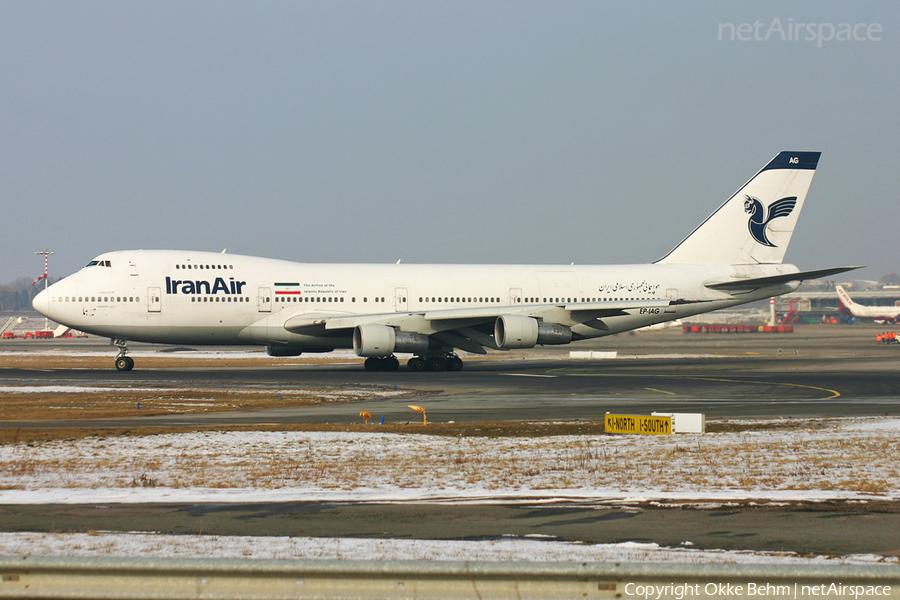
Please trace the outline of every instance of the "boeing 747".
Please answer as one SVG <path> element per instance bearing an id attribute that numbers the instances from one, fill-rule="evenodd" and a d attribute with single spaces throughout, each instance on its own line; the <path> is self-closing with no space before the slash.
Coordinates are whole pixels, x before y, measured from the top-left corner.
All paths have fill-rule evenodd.
<path id="1" fill-rule="evenodd" d="M 399 368 L 398 354 L 409 354 L 408 367 L 414 371 L 459 371 L 464 365 L 456 351 L 475 353 L 562 344 L 609 335 L 746 303 L 794 291 L 803 280 L 820 278 L 858 267 L 839 267 L 808 271 L 782 262 L 820 157 L 818 152 L 781 152 L 669 253 L 652 264 L 588 266 L 502 265 L 307 264 L 264 258 L 192 251 L 164 250 L 117 251 L 96 256 L 87 266 L 37 295 L 32 304 L 38 312 L 67 327 L 110 338 L 119 349 L 114 366 L 125 372 L 135 367 L 126 345 L 130 341 L 170 344 L 261 345 L 271 356 L 282 357 L 352 348 L 368 370 L 394 371 Z"/>

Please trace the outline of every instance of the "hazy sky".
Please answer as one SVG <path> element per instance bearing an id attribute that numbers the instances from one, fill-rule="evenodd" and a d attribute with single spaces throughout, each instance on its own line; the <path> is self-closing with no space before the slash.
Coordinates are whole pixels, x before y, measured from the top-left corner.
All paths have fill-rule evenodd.
<path id="1" fill-rule="evenodd" d="M 824 152 L 786 260 L 806 269 L 849 264 L 871 265 L 858 276 L 873 279 L 900 268 L 900 222 L 896 189 L 900 156 L 900 4 L 893 2 L 435 2 L 32 2 L 0 1 L 0 282 L 42 273 L 41 249 L 52 249 L 51 276 L 70 274 L 104 251 L 140 248 L 181 248 L 267 256 L 306 262 L 383 262 L 620 263 L 653 261 L 667 252 L 781 149 Z M 777 28 L 762 40 L 777 18 L 784 32 L 803 22 L 800 40 L 783 40 Z M 847 22 L 861 40 L 826 39 Z M 743 22 L 754 32 L 731 41 L 729 23 L 739 32 Z"/>

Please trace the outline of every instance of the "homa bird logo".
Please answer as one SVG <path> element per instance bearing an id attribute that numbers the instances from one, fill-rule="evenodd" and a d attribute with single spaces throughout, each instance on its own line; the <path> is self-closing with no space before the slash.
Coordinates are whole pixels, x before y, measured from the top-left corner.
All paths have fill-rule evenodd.
<path id="1" fill-rule="evenodd" d="M 790 215 L 795 207 L 797 201 L 797 197 L 786 197 L 771 203 L 769 207 L 768 216 L 765 215 L 765 210 L 758 198 L 748 196 L 745 196 L 744 209 L 750 216 L 748 227 L 753 238 L 760 244 L 770 247 L 776 247 L 776 245 L 770 242 L 767 237 L 767 226 L 773 219 Z"/>

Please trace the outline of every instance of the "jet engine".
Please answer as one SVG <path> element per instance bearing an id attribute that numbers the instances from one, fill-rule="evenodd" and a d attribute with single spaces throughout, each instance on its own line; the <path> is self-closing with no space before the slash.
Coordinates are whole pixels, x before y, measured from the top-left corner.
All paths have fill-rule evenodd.
<path id="1" fill-rule="evenodd" d="M 354 352 L 359 356 L 368 357 L 379 357 L 390 356 L 393 352 L 411 353 L 418 354 L 427 352 L 429 347 L 429 339 L 427 335 L 411 332 L 398 331 L 391 327 L 377 324 L 364 324 L 356 327 L 353 332 L 352 340 Z"/>
<path id="2" fill-rule="evenodd" d="M 503 315 L 496 319 L 494 336 L 498 347 L 506 349 L 531 348 L 538 344 L 549 345 L 568 344 L 572 339 L 572 332 L 570 328 L 557 324 L 541 322 L 534 318 L 515 315 Z"/>

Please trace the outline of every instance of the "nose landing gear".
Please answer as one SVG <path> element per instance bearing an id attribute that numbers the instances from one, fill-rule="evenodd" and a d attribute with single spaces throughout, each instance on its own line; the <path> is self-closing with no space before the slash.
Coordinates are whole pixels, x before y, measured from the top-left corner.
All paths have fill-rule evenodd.
<path id="1" fill-rule="evenodd" d="M 119 353 L 115 360 L 115 366 L 118 371 L 131 371 L 134 367 L 134 361 L 131 357 L 127 356 L 128 349 L 127 348 L 127 340 L 119 339 L 115 339 L 111 342 L 119 348 Z"/>

